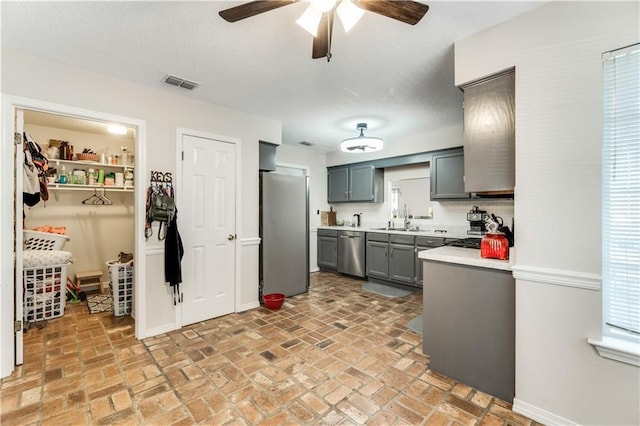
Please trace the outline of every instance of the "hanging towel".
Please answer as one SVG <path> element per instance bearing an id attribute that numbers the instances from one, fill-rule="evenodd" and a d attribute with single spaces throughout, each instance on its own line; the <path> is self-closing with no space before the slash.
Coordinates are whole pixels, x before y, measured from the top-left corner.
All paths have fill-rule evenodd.
<path id="1" fill-rule="evenodd" d="M 177 209 L 175 209 L 175 213 L 171 219 L 168 226 L 165 242 L 165 249 L 164 253 L 165 257 L 165 281 L 169 283 L 173 290 L 174 305 L 182 302 L 182 297 L 179 286 L 182 281 L 181 268 L 181 260 L 184 254 L 184 250 L 180 235 L 178 231 L 177 222 Z"/>

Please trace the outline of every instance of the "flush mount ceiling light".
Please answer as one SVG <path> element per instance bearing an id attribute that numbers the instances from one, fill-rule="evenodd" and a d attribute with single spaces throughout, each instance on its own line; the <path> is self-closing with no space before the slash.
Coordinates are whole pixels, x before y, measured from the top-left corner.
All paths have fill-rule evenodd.
<path id="1" fill-rule="evenodd" d="M 367 129 L 367 123 L 357 123 L 357 129 L 360 130 L 360 135 L 357 137 L 345 139 L 341 142 L 341 151 L 355 153 L 359 153 L 372 152 L 380 150 L 383 148 L 383 140 L 379 138 L 373 137 L 365 136 L 363 131 Z"/>
<path id="2" fill-rule="evenodd" d="M 310 4 L 301 16 L 296 20 L 297 24 L 313 35 L 312 59 L 324 58 L 331 59 L 331 42 L 333 30 L 334 15 L 337 14 L 346 32 L 353 28 L 366 11 L 374 13 L 411 25 L 417 24 L 430 8 L 426 5 L 415 1 L 379 0 L 307 0 Z M 235 22 L 299 2 L 300 0 L 255 0 L 219 11 L 219 15 L 228 22 Z"/>

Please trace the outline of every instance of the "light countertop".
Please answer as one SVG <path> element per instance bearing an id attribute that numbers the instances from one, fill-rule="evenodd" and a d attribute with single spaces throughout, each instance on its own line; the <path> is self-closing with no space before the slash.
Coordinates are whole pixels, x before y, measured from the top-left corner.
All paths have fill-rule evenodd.
<path id="1" fill-rule="evenodd" d="M 323 229 L 352 231 L 369 232 L 408 235 L 447 238 L 454 238 L 456 239 L 472 237 L 482 237 L 480 236 L 466 234 L 466 231 L 458 229 L 448 229 L 445 227 L 441 228 L 447 232 L 439 232 L 434 229 L 427 229 L 415 231 L 402 231 L 391 229 L 379 229 L 371 227 L 361 226 L 363 227 L 339 226 L 319 226 L 318 229 Z"/>
<path id="2" fill-rule="evenodd" d="M 419 251 L 419 258 L 425 260 L 429 260 L 479 267 L 493 269 L 508 271 L 512 270 L 514 255 L 514 248 L 510 249 L 510 260 L 489 259 L 480 257 L 480 249 L 474 249 L 448 246 L 444 246 L 428 250 Z"/>

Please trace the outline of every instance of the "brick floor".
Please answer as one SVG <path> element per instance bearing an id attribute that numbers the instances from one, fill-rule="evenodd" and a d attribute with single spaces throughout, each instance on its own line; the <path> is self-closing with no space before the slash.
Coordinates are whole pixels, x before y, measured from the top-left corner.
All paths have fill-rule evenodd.
<path id="1" fill-rule="evenodd" d="M 451 379 L 428 370 L 428 357 L 422 354 L 422 337 L 408 329 L 406 324 L 422 312 L 422 295 L 419 290 L 403 298 L 389 298 L 362 291 L 362 281 L 327 273 L 313 273 L 309 293 L 289 298 L 280 310 L 272 311 L 262 307 L 188 326 L 176 331 L 139 341 L 134 338 L 134 324 L 130 317 L 114 317 L 111 313 L 89 314 L 85 304 L 68 305 L 63 317 L 48 321 L 45 328 L 34 328 L 25 333 L 25 362 L 9 377 L 2 380 L 0 390 L 0 424 L 6 425 L 66 424 L 237 425 L 329 424 L 334 425 L 538 425 L 533 421 L 513 412 L 509 404 Z"/>

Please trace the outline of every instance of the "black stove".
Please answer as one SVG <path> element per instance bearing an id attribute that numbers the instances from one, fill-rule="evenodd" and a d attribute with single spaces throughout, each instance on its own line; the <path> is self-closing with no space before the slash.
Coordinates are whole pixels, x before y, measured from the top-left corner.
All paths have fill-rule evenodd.
<path id="1" fill-rule="evenodd" d="M 468 238 L 464 238 L 451 241 L 446 244 L 446 245 L 450 246 L 468 248 L 476 249 L 480 249 L 481 245 L 481 238 L 470 237 Z"/>

